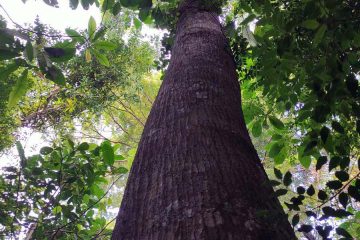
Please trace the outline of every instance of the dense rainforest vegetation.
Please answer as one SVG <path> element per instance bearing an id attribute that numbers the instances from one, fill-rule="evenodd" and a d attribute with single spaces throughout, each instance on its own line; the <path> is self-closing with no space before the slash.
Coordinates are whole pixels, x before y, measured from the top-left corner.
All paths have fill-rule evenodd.
<path id="1" fill-rule="evenodd" d="M 97 6 L 101 12 L 101 23 L 89 15 L 88 28 L 83 30 L 69 28 L 58 31 L 37 18 L 32 24 L 21 26 L 11 16 L 0 2 L 0 141 L 1 161 L 7 160 L 0 171 L 0 239 L 111 239 L 169 239 L 330 239 L 360 239 L 360 88 L 360 2 L 353 0 L 215 0 L 69 0 L 69 7 L 73 9 Z M 34 153 L 26 147 L 27 131 L 43 135 L 39 152 Z M 162 37 L 146 38 L 144 29 L 155 28 Z M 45 4 L 57 8 L 58 0 L 42 0 Z M 24 11 L 32 0 L 22 0 Z"/>

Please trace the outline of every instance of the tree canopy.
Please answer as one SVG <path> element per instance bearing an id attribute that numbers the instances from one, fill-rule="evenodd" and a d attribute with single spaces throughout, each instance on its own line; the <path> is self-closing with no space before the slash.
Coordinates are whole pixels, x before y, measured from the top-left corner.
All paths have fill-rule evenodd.
<path id="1" fill-rule="evenodd" d="M 19 154 L 18 164 L 2 169 L 0 179 L 0 234 L 8 237 L 31 233 L 34 240 L 46 232 L 49 239 L 91 239 L 95 237 L 107 239 L 112 225 L 112 216 L 106 215 L 105 206 L 111 198 L 106 197 L 113 190 L 103 190 L 117 184 L 117 179 L 126 178 L 144 124 L 161 81 L 162 72 L 166 70 L 175 31 L 179 1 L 123 0 L 69 0 L 69 6 L 73 9 L 80 8 L 87 9 L 94 4 L 102 10 L 103 21 L 99 24 L 90 16 L 87 30 L 67 29 L 62 33 L 37 20 L 26 28 L 0 16 L 0 147 L 3 151 L 16 143 Z M 236 64 L 241 87 L 243 110 L 248 129 L 269 176 L 297 234 L 308 239 L 360 239 L 360 141 L 360 91 L 359 87 L 360 53 L 360 2 L 353 0 L 302 1 L 290 0 L 242 0 L 214 1 L 202 0 L 203 7 L 218 12 Z M 16 134 L 23 126 L 48 134 L 55 132 L 56 139 L 38 153 L 27 158 Z M 161 49 L 142 39 L 142 25 L 167 30 L 161 41 Z M 58 0 L 43 0 L 47 4 L 57 8 Z M 105 136 L 102 129 L 108 129 L 110 136 Z"/>

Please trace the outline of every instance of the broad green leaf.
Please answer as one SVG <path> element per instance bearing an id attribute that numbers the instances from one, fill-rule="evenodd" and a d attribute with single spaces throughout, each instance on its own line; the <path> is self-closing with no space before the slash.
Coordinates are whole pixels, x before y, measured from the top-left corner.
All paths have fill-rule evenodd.
<path id="1" fill-rule="evenodd" d="M 298 224 L 300 219 L 299 214 L 295 214 L 292 219 L 292 226 L 294 227 Z"/>
<path id="2" fill-rule="evenodd" d="M 304 156 L 299 159 L 299 160 L 302 166 L 307 169 L 310 167 L 311 163 L 311 156 Z"/>
<path id="3" fill-rule="evenodd" d="M 85 52 L 85 58 L 86 62 L 90 62 L 92 58 L 91 55 L 91 53 L 89 49 L 86 49 Z"/>
<path id="4" fill-rule="evenodd" d="M 112 12 L 114 16 L 118 15 L 121 10 L 121 5 L 119 1 L 115 3 L 113 7 Z"/>
<path id="5" fill-rule="evenodd" d="M 133 22 L 134 20 L 134 25 L 136 29 L 140 29 L 142 27 L 142 23 L 141 22 L 138 18 L 134 18 Z"/>
<path id="6" fill-rule="evenodd" d="M 276 168 L 274 168 L 274 173 L 277 179 L 278 178 L 280 180 L 282 180 L 282 174 L 280 170 Z"/>
<path id="7" fill-rule="evenodd" d="M 92 53 L 98 61 L 101 64 L 108 67 L 110 66 L 110 63 L 106 56 L 107 55 L 102 54 L 94 49 L 91 50 Z"/>
<path id="8" fill-rule="evenodd" d="M 262 131 L 262 124 L 260 120 L 259 120 L 255 122 L 252 128 L 252 133 L 254 137 L 259 137 L 261 135 Z"/>
<path id="9" fill-rule="evenodd" d="M 272 125 L 276 128 L 282 130 L 280 129 L 284 129 L 284 125 L 280 120 L 273 116 L 269 116 L 269 120 Z"/>
<path id="10" fill-rule="evenodd" d="M 310 196 L 314 195 L 315 194 L 315 190 L 313 186 L 314 185 L 309 185 L 311 186 L 307 189 L 306 193 Z"/>
<path id="11" fill-rule="evenodd" d="M 283 182 L 285 186 L 289 186 L 291 184 L 292 180 L 292 175 L 289 171 L 285 173 L 284 177 Z"/>
<path id="12" fill-rule="evenodd" d="M 300 186 L 298 187 L 297 188 L 297 193 L 300 194 L 304 194 L 306 190 L 305 189 L 304 187 Z"/>
<path id="13" fill-rule="evenodd" d="M 105 162 L 106 163 L 109 165 L 113 165 L 115 160 L 114 158 L 114 156 L 115 158 L 113 149 L 111 145 L 108 141 L 106 141 L 101 144 L 101 152 Z"/>
<path id="14" fill-rule="evenodd" d="M 148 8 L 144 8 L 146 9 L 141 9 L 139 12 L 139 19 L 143 22 L 147 24 L 151 24 L 152 23 L 152 19 L 150 13 L 150 9 Z"/>
<path id="15" fill-rule="evenodd" d="M 24 53 L 26 57 L 29 61 L 30 63 L 33 60 L 34 56 L 34 52 L 33 45 L 32 47 L 31 41 L 27 41 L 25 48 L 25 49 Z"/>
<path id="16" fill-rule="evenodd" d="M 15 85 L 9 95 L 8 106 L 8 107 L 12 107 L 17 104 L 21 97 L 23 97 L 26 93 L 29 86 L 29 82 L 27 79 L 28 74 L 28 70 L 26 68 L 18 78 Z"/>
<path id="17" fill-rule="evenodd" d="M 346 133 L 345 132 L 344 128 L 343 128 L 339 122 L 335 121 L 333 121 L 332 124 L 332 128 L 336 131 L 342 134 Z"/>
<path id="18" fill-rule="evenodd" d="M 98 41 L 94 43 L 94 47 L 97 49 L 101 50 L 105 50 L 109 51 L 113 50 L 117 48 L 117 45 L 114 43 L 107 41 Z"/>
<path id="19" fill-rule="evenodd" d="M 325 191 L 321 190 L 319 190 L 318 194 L 318 198 L 323 201 L 325 201 L 327 199 L 327 195 Z"/>
<path id="20" fill-rule="evenodd" d="M 102 6 L 102 11 L 105 12 L 108 10 L 112 9 L 113 6 L 115 1 L 113 0 L 104 0 Z"/>
<path id="21" fill-rule="evenodd" d="M 44 48 L 45 51 L 48 55 L 50 59 L 54 62 L 61 63 L 59 62 L 64 62 L 69 60 L 75 56 L 76 49 L 71 47 L 64 48 L 58 47 L 50 47 L 48 48 Z"/>
<path id="22" fill-rule="evenodd" d="M 252 21 L 256 18 L 256 15 L 252 14 L 251 14 L 245 18 L 241 23 L 241 25 L 246 25 Z"/>
<path id="23" fill-rule="evenodd" d="M 345 210 L 348 203 L 348 199 L 349 200 L 348 196 L 345 192 L 341 192 L 343 193 L 340 193 L 338 199 L 339 197 L 339 201 L 344 208 Z"/>
<path id="24" fill-rule="evenodd" d="M 337 167 L 337 165 L 338 167 L 341 161 L 341 158 L 337 156 L 335 156 L 331 158 L 329 164 L 329 172 L 333 169 Z"/>
<path id="25" fill-rule="evenodd" d="M 57 207 L 53 208 L 52 212 L 54 213 L 52 214 L 60 214 L 62 211 L 62 207 L 60 206 L 55 206 Z"/>
<path id="26" fill-rule="evenodd" d="M 18 64 L 14 63 L 6 65 L 5 66 L 0 68 L 0 80 L 2 81 L 6 81 L 9 75 L 13 72 L 17 70 L 20 66 Z"/>
<path id="27" fill-rule="evenodd" d="M 43 147 L 40 149 L 40 153 L 43 155 L 47 155 L 51 153 L 52 151 L 53 153 L 53 148 L 49 147 L 45 146 L 47 147 Z"/>
<path id="28" fill-rule="evenodd" d="M 91 16 L 88 23 L 88 32 L 89 38 L 91 41 L 94 37 L 96 29 L 96 24 L 95 19 Z"/>
<path id="29" fill-rule="evenodd" d="M 80 0 L 81 2 L 82 7 L 86 10 L 88 10 L 90 6 L 89 0 Z"/>
<path id="30" fill-rule="evenodd" d="M 65 86 L 66 82 L 65 83 L 65 78 L 61 70 L 58 68 L 54 66 L 50 66 L 52 67 L 49 67 L 45 74 L 45 77 L 49 79 L 55 83 L 62 86 Z"/>
<path id="31" fill-rule="evenodd" d="M 70 6 L 72 10 L 73 8 L 73 10 L 77 8 L 79 3 L 79 0 L 70 0 Z"/>
<path id="32" fill-rule="evenodd" d="M 320 168 L 321 169 L 322 166 L 328 162 L 326 161 L 328 161 L 326 156 L 320 156 L 317 161 L 316 166 L 316 170 L 317 172 Z"/>
<path id="33" fill-rule="evenodd" d="M 278 197 L 283 195 L 287 195 L 285 194 L 289 191 L 285 189 L 279 189 L 275 191 L 275 195 Z"/>
<path id="34" fill-rule="evenodd" d="M 314 37 L 313 43 L 315 47 L 316 46 L 322 41 L 322 40 L 327 29 L 327 26 L 323 24 L 317 31 Z"/>
<path id="35" fill-rule="evenodd" d="M 307 20 L 302 23 L 302 26 L 308 29 L 314 30 L 318 28 L 320 24 L 319 23 L 319 22 L 313 19 L 309 19 L 311 20 Z"/>
<path id="36" fill-rule="evenodd" d="M 80 144 L 77 149 L 81 151 L 84 151 L 89 149 L 89 144 L 86 142 L 84 142 Z"/>
<path id="37" fill-rule="evenodd" d="M 70 28 L 66 28 L 65 31 L 68 36 L 72 38 L 71 39 L 77 42 L 84 43 L 84 37 L 79 33 L 77 31 Z"/>
<path id="38" fill-rule="evenodd" d="M 4 49 L 0 49 L 0 61 L 5 60 L 7 60 L 18 57 L 19 56 L 21 55 L 17 52 L 12 51 L 10 50 Z"/>
<path id="39" fill-rule="evenodd" d="M 337 229 L 336 227 L 336 232 L 337 234 L 342 236 L 346 238 L 347 239 L 353 239 L 352 235 L 350 234 L 343 228 L 338 227 Z"/>
<path id="40" fill-rule="evenodd" d="M 344 182 L 349 180 L 349 174 L 345 171 L 337 171 L 336 173 L 335 171 L 335 175 L 340 181 Z"/>
<path id="41" fill-rule="evenodd" d="M 342 182 L 337 180 L 333 180 L 335 181 L 330 181 L 326 183 L 327 186 L 331 189 L 332 189 L 336 190 L 341 188 L 342 186 Z"/>
<path id="42" fill-rule="evenodd" d="M 325 126 L 320 130 L 320 134 L 322 142 L 325 144 L 328 138 L 330 133 L 330 129 Z"/>
<path id="43" fill-rule="evenodd" d="M 269 157 L 273 158 L 277 156 L 280 152 L 284 146 L 285 145 L 275 142 L 277 143 L 274 143 L 271 147 L 269 151 Z"/>

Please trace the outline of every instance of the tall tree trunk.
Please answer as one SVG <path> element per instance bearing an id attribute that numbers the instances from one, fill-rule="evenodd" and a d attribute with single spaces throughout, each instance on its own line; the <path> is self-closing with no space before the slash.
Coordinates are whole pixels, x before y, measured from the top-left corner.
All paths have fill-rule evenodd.
<path id="1" fill-rule="evenodd" d="M 295 235 L 276 197 L 249 137 L 245 124 L 241 108 L 240 89 L 233 59 L 218 19 L 214 13 L 199 8 L 196 1 L 186 0 L 179 11 L 181 14 L 177 26 L 176 38 L 169 67 L 164 80 L 147 121 L 130 174 L 112 238 L 118 240 L 136 239 L 140 240 L 205 239 L 265 239 L 295 239 Z"/>

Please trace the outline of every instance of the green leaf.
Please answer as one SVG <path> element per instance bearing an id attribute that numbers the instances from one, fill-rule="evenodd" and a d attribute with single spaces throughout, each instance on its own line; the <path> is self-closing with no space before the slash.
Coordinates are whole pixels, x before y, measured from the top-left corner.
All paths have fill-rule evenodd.
<path id="1" fill-rule="evenodd" d="M 88 10 L 90 6 L 89 0 L 80 0 L 81 2 L 82 7 L 86 10 Z"/>
<path id="2" fill-rule="evenodd" d="M 76 41 L 77 42 L 84 43 L 84 37 L 79 33 L 75 30 L 68 28 L 66 28 L 65 31 L 68 36 L 72 38 L 72 40 Z"/>
<path id="3" fill-rule="evenodd" d="M 72 47 L 60 48 L 62 47 L 47 47 L 49 48 L 44 48 L 45 51 L 53 62 L 58 62 L 56 63 L 64 62 L 69 60 L 75 56 L 76 49 Z"/>
<path id="4" fill-rule="evenodd" d="M 327 29 L 327 26 L 323 24 L 317 31 L 314 37 L 313 43 L 315 47 L 316 46 L 322 41 L 322 40 Z"/>
<path id="5" fill-rule="evenodd" d="M 337 171 L 336 173 L 335 171 L 335 175 L 340 181 L 344 182 L 348 180 L 349 180 L 349 174 L 345 171 Z"/>
<path id="6" fill-rule="evenodd" d="M 246 25 L 252 21 L 256 18 L 256 15 L 252 14 L 249 15 L 249 16 L 244 19 L 241 23 L 241 25 Z"/>
<path id="7" fill-rule="evenodd" d="M 89 148 L 89 144 L 86 142 L 84 142 L 80 144 L 77 148 L 78 150 L 83 151 L 90 149 Z"/>
<path id="8" fill-rule="evenodd" d="M 346 207 L 348 203 L 348 195 L 345 193 L 343 192 L 339 194 L 339 201 L 342 206 L 346 209 Z"/>
<path id="9" fill-rule="evenodd" d="M 288 191 L 285 189 L 279 189 L 275 191 L 275 195 L 278 197 L 283 195 L 287 195 L 286 194 Z"/>
<path id="10" fill-rule="evenodd" d="M 91 49 L 92 54 L 94 55 L 100 64 L 105 66 L 108 67 L 110 66 L 110 62 L 109 61 L 105 55 L 100 53 L 94 49 Z"/>
<path id="11" fill-rule="evenodd" d="M 121 9 L 121 5 L 120 2 L 116 2 L 113 7 L 112 12 L 114 16 L 118 15 Z"/>
<path id="12" fill-rule="evenodd" d="M 111 145 L 108 141 L 104 141 L 101 145 L 101 152 L 105 162 L 106 163 L 111 166 L 112 165 L 113 165 L 115 160 L 114 157 L 114 153 L 113 149 Z"/>
<path id="13" fill-rule="evenodd" d="M 62 207 L 61 206 L 57 206 L 55 207 L 54 207 L 52 211 L 54 215 L 55 214 L 60 214 L 62 211 Z"/>
<path id="14" fill-rule="evenodd" d="M 319 190 L 318 194 L 318 198 L 323 201 L 325 201 L 327 199 L 327 195 L 326 192 L 322 191 L 324 190 Z"/>
<path id="15" fill-rule="evenodd" d="M 140 9 L 139 14 L 139 19 L 143 22 L 147 24 L 151 24 L 152 23 L 152 19 L 150 13 L 150 8 L 146 8 L 144 9 Z"/>
<path id="16" fill-rule="evenodd" d="M 88 32 L 89 38 L 91 41 L 94 37 L 96 29 L 96 24 L 95 19 L 91 16 L 88 23 Z"/>
<path id="17" fill-rule="evenodd" d="M 342 236 L 348 239 L 354 239 L 351 234 L 350 234 L 343 228 L 338 227 L 337 229 L 336 227 L 336 232 L 337 234 Z"/>
<path id="18" fill-rule="evenodd" d="M 78 7 L 79 1 L 80 0 L 70 0 L 70 8 L 74 10 Z"/>
<path id="19" fill-rule="evenodd" d="M 40 153 L 43 155 L 47 155 L 50 154 L 53 150 L 53 148 L 49 147 L 45 146 L 47 147 L 43 147 L 40 149 Z"/>
<path id="20" fill-rule="evenodd" d="M 303 22 L 302 21 L 302 26 L 308 29 L 314 30 L 318 28 L 320 24 L 319 23 L 319 22 L 313 19 L 308 19 L 310 20 L 307 20 Z"/>
<path id="21" fill-rule="evenodd" d="M 128 171 L 128 169 L 124 167 L 121 167 L 117 168 L 117 169 L 113 171 L 113 173 L 118 174 L 126 174 Z"/>
<path id="22" fill-rule="evenodd" d="M 335 156 L 331 158 L 329 164 L 329 172 L 333 169 L 337 167 L 337 165 L 338 167 L 341 161 L 341 158 L 337 156 Z"/>
<path id="23" fill-rule="evenodd" d="M 295 214 L 292 219 L 292 226 L 294 227 L 298 224 L 300 219 L 299 214 Z"/>
<path id="24" fill-rule="evenodd" d="M 4 49 L 0 49 L 0 61 L 4 60 L 8 60 L 19 56 L 21 55 L 17 52 L 16 52 L 9 50 Z"/>
<path id="25" fill-rule="evenodd" d="M 342 186 L 342 182 L 337 180 L 333 180 L 335 181 L 330 181 L 325 184 L 331 189 L 336 190 L 341 188 Z"/>
<path id="26" fill-rule="evenodd" d="M 292 182 L 292 175 L 289 171 L 285 173 L 284 177 L 283 182 L 285 186 L 289 186 Z"/>
<path id="27" fill-rule="evenodd" d="M 113 6 L 115 1 L 113 0 L 104 0 L 102 6 L 102 11 L 105 12 L 108 10 L 112 9 Z"/>
<path id="28" fill-rule="evenodd" d="M 284 146 L 284 145 L 277 142 L 275 142 L 271 147 L 269 151 L 269 157 L 273 158 L 277 156 L 280 152 Z"/>
<path id="29" fill-rule="evenodd" d="M 283 178 L 281 171 L 279 169 L 275 168 L 274 169 L 274 173 L 277 179 L 278 178 L 280 180 L 282 180 L 282 176 Z"/>
<path id="30" fill-rule="evenodd" d="M 99 42 L 95 42 L 94 45 L 95 48 L 101 50 L 105 50 L 109 51 L 113 50 L 117 48 L 117 45 L 111 42 L 107 41 L 97 41 Z"/>
<path id="31" fill-rule="evenodd" d="M 0 80 L 5 82 L 10 74 L 15 71 L 20 67 L 18 64 L 14 63 L 6 65 L 5 66 L 0 68 Z"/>
<path id="32" fill-rule="evenodd" d="M 255 122 L 252 128 L 252 133 L 254 137 L 259 137 L 261 135 L 262 131 L 262 124 L 260 120 L 259 120 Z"/>
<path id="33" fill-rule="evenodd" d="M 27 41 L 25 48 L 25 49 L 24 53 L 26 57 L 29 61 L 30 63 L 33 60 L 34 56 L 34 52 L 33 45 L 32 47 L 31 41 Z"/>
<path id="34" fill-rule="evenodd" d="M 342 134 L 346 133 L 345 132 L 344 128 L 343 128 L 339 122 L 333 121 L 332 124 L 332 128 L 336 131 Z"/>
<path id="35" fill-rule="evenodd" d="M 299 160 L 302 166 L 307 169 L 310 167 L 311 163 L 311 156 L 304 156 L 299 159 Z"/>
<path id="36" fill-rule="evenodd" d="M 280 129 L 284 129 L 284 125 L 280 120 L 273 116 L 269 116 L 269 120 L 272 125 L 276 128 L 282 130 Z"/>
<path id="37" fill-rule="evenodd" d="M 315 190 L 313 186 L 314 185 L 309 185 L 311 186 L 307 189 L 306 193 L 310 196 L 314 195 L 315 194 Z"/>
<path id="38" fill-rule="evenodd" d="M 330 133 L 330 129 L 325 126 L 320 130 L 320 134 L 322 142 L 325 144 L 327 140 Z"/>
<path id="39" fill-rule="evenodd" d="M 299 232 L 303 232 L 307 233 L 313 230 L 313 227 L 310 225 L 304 225 L 306 224 L 302 225 L 301 226 L 298 230 Z"/>
<path id="40" fill-rule="evenodd" d="M 45 73 L 45 77 L 49 79 L 55 83 L 62 86 L 65 86 L 66 82 L 65 83 L 65 78 L 61 70 L 58 68 L 54 66 L 52 66 L 48 68 L 48 69 Z"/>
<path id="41" fill-rule="evenodd" d="M 141 22 L 138 18 L 134 18 L 134 25 L 136 29 L 140 29 L 142 27 L 142 23 Z"/>
<path id="42" fill-rule="evenodd" d="M 18 103 L 22 96 L 23 97 L 25 95 L 29 86 L 29 82 L 27 79 L 28 74 L 28 70 L 26 69 L 25 69 L 17 80 L 14 87 L 13 88 L 9 95 L 8 106 L 8 107 L 12 107 Z"/>
<path id="43" fill-rule="evenodd" d="M 326 161 L 328 161 L 326 156 L 320 156 L 317 161 L 316 166 L 316 168 L 317 172 L 320 168 L 321 169 L 322 166 L 328 162 Z"/>
<path id="44" fill-rule="evenodd" d="M 317 146 L 317 141 L 314 140 L 314 141 L 309 142 L 306 146 L 304 150 L 304 154 L 308 153 L 312 150 Z"/>

